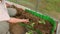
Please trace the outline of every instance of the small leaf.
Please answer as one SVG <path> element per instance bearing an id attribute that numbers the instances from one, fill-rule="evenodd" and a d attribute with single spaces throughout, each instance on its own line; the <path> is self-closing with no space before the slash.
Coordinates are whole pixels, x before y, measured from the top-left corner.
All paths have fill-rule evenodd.
<path id="1" fill-rule="evenodd" d="M 38 34 L 42 34 L 43 33 L 39 30 L 37 29 L 35 30 Z"/>
<path id="2" fill-rule="evenodd" d="M 25 33 L 27 34 L 33 34 L 33 31 L 31 30 L 27 32 Z"/>
<path id="3" fill-rule="evenodd" d="M 33 27 L 35 24 L 36 23 L 33 23 L 29 24 Z"/>
<path id="4" fill-rule="evenodd" d="M 45 24 L 45 21 L 44 20 L 40 20 L 39 23 L 44 24 Z"/>
<path id="5" fill-rule="evenodd" d="M 42 23 L 40 20 L 39 23 Z"/>

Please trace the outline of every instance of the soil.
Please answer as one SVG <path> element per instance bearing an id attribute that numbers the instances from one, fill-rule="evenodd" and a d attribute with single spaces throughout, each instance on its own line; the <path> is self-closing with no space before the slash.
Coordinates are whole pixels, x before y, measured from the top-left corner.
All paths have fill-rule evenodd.
<path id="1" fill-rule="evenodd" d="M 50 33 L 52 26 L 49 22 L 45 20 L 46 24 L 39 24 L 41 23 L 37 22 L 41 20 L 41 18 L 36 17 L 31 14 L 27 12 L 26 12 L 20 8 L 18 8 L 14 6 L 12 7 L 15 8 L 16 8 L 17 12 L 18 13 L 14 16 L 13 17 L 21 19 L 27 19 L 32 20 L 35 24 L 34 28 L 37 29 L 38 29 L 44 34 L 50 34 Z M 18 24 L 10 24 L 10 30 L 11 34 L 25 34 L 26 30 L 26 29 Z M 25 23 L 28 24 L 30 23 Z M 56 32 L 55 31 L 55 33 L 56 33 Z"/>

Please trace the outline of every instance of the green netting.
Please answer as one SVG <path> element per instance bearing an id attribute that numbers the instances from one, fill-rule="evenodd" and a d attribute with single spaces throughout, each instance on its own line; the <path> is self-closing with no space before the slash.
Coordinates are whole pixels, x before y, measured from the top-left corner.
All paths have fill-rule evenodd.
<path id="1" fill-rule="evenodd" d="M 27 9 L 25 9 L 25 11 L 33 15 L 43 19 L 49 21 L 52 26 L 52 28 L 50 34 L 54 34 L 54 32 L 56 28 L 56 22 L 50 17 L 46 15 L 41 14 L 35 11 Z"/>

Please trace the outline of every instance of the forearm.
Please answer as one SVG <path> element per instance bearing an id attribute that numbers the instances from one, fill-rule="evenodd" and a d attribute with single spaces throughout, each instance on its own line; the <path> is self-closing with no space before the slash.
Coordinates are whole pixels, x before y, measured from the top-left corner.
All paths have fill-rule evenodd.
<path id="1" fill-rule="evenodd" d="M 23 22 L 29 22 L 29 19 L 23 19 L 13 18 L 9 18 L 11 19 L 7 21 L 10 23 L 14 23 Z"/>

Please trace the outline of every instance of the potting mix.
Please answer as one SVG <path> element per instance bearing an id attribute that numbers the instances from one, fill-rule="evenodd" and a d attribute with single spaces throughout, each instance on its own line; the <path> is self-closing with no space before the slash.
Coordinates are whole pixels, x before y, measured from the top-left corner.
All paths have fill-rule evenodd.
<path id="1" fill-rule="evenodd" d="M 7 8 L 14 8 L 18 11 L 17 12 L 15 16 L 11 16 L 13 17 L 23 19 L 29 19 L 29 22 L 27 23 L 20 23 L 14 24 L 10 24 L 10 30 L 11 34 L 56 34 L 56 22 L 50 17 L 46 15 L 41 14 L 38 12 L 28 9 L 23 10 L 22 8 L 17 8 L 17 7 L 13 5 Z"/>

